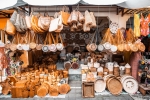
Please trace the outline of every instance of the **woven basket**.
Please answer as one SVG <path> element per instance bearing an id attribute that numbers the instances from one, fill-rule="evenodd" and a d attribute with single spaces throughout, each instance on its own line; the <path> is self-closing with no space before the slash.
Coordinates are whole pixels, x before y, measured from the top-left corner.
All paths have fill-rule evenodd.
<path id="1" fill-rule="evenodd" d="M 102 79 L 98 79 L 97 81 L 96 79 L 95 86 L 95 91 L 98 92 L 103 92 L 105 90 L 106 86 L 106 82 Z"/>
<path id="2" fill-rule="evenodd" d="M 64 84 L 60 85 L 58 89 L 60 94 L 67 94 L 68 92 L 69 90 L 70 92 L 70 86 L 67 84 Z"/>
<path id="3" fill-rule="evenodd" d="M 59 92 L 58 91 L 58 86 L 50 86 L 49 93 L 50 96 L 58 96 Z"/>
<path id="4" fill-rule="evenodd" d="M 121 83 L 117 78 L 113 77 L 111 79 L 110 77 L 107 81 L 107 87 L 110 92 L 114 95 L 120 95 L 120 94 L 122 91 L 122 84 Z"/>
<path id="5" fill-rule="evenodd" d="M 83 89 L 82 87 L 82 93 L 83 97 L 89 97 L 87 98 L 91 97 L 94 97 L 95 96 L 94 87 L 94 82 L 86 82 L 82 83 L 82 85 Z"/>
<path id="6" fill-rule="evenodd" d="M 120 52 L 124 51 L 124 44 L 119 44 L 117 47 L 118 51 L 122 51 Z"/>
<path id="7" fill-rule="evenodd" d="M 64 70 L 63 73 L 64 78 L 68 78 L 68 71 Z"/>
<path id="8" fill-rule="evenodd" d="M 144 52 L 145 50 L 145 45 L 144 44 L 140 42 L 140 43 L 137 44 L 137 46 L 139 51 Z"/>
<path id="9" fill-rule="evenodd" d="M 82 13 L 78 11 L 79 22 L 83 24 L 85 21 L 85 19 Z"/>
<path id="10" fill-rule="evenodd" d="M 124 50 L 126 51 L 130 51 L 131 50 L 129 44 L 125 43 L 124 46 Z"/>
<path id="11" fill-rule="evenodd" d="M 65 62 L 64 64 L 64 68 L 68 70 L 69 69 L 70 69 L 72 65 L 71 66 L 71 62 Z"/>
<path id="12" fill-rule="evenodd" d="M 132 76 L 128 75 L 123 75 L 121 78 L 121 82 L 125 91 L 130 94 L 135 94 L 138 90 L 138 83 Z"/>
<path id="13" fill-rule="evenodd" d="M 79 67 L 78 63 L 74 62 L 73 61 L 72 66 L 71 68 L 76 69 L 80 68 Z"/>
<path id="14" fill-rule="evenodd" d="M 131 51 L 136 52 L 138 51 L 138 48 L 135 43 L 133 44 L 131 44 L 130 47 Z"/>
<path id="15" fill-rule="evenodd" d="M 130 75 L 131 75 L 131 68 L 125 68 L 125 74 Z"/>

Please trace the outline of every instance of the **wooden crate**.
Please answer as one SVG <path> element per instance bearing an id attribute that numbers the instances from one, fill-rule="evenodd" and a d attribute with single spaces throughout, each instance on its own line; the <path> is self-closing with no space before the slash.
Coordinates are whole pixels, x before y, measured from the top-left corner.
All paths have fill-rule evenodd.
<path id="1" fill-rule="evenodd" d="M 82 85 L 82 97 L 87 98 L 94 98 L 95 96 L 94 86 L 94 82 L 83 82 Z"/>
<path id="2" fill-rule="evenodd" d="M 144 97 L 148 91 L 149 93 L 150 91 L 150 85 L 147 85 L 147 88 L 145 84 L 139 84 L 139 91 Z"/>

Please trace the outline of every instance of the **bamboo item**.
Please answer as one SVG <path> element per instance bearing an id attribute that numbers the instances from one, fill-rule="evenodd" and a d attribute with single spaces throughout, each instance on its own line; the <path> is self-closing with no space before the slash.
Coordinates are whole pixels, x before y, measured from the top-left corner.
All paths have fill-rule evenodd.
<path id="1" fill-rule="evenodd" d="M 67 94 L 70 90 L 70 86 L 67 84 L 63 84 L 59 86 L 58 90 L 60 94 Z"/>
<path id="2" fill-rule="evenodd" d="M 50 86 L 49 93 L 49 95 L 54 96 L 58 96 L 59 92 L 58 91 L 58 86 L 54 85 L 52 86 Z"/>
<path id="3" fill-rule="evenodd" d="M 92 98 L 95 97 L 94 86 L 94 82 L 85 82 L 83 83 L 82 84 L 82 88 L 83 86 L 82 91 L 82 96 L 86 98 L 90 98 L 88 97 Z"/>
<path id="4" fill-rule="evenodd" d="M 121 80 L 121 82 L 123 86 L 124 90 L 130 94 L 133 94 L 137 92 L 138 90 L 138 83 L 132 76 L 128 75 L 123 75 L 120 80 Z M 131 89 L 131 87 L 132 87 L 132 88 Z"/>
<path id="5" fill-rule="evenodd" d="M 43 97 L 47 95 L 50 87 L 50 84 L 48 82 L 44 82 L 37 90 L 37 94 L 39 97 Z"/>
<path id="6" fill-rule="evenodd" d="M 102 79 L 98 79 L 97 81 L 96 79 L 95 86 L 95 91 L 98 92 L 103 92 L 105 90 L 106 86 L 106 82 Z"/>
<path id="7" fill-rule="evenodd" d="M 90 14 L 88 10 L 86 10 L 85 13 L 85 26 L 88 27 L 86 26 L 91 26 L 92 24 L 92 19 Z"/>
<path id="8" fill-rule="evenodd" d="M 116 78 L 112 77 L 113 78 L 109 78 L 107 81 L 107 87 L 110 92 L 114 95 L 120 95 L 120 94 L 122 91 L 122 85 L 120 81 Z"/>
<path id="9" fill-rule="evenodd" d="M 79 22 L 83 24 L 84 24 L 85 20 L 84 16 L 83 15 L 79 10 L 78 12 Z"/>

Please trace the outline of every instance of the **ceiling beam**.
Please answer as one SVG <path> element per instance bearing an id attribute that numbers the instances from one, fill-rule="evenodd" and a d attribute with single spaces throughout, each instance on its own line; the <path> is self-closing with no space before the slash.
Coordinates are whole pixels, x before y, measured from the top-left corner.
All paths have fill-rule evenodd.
<path id="1" fill-rule="evenodd" d="M 2 15 L 8 18 L 10 18 L 10 14 L 8 13 L 6 13 L 2 11 L 0 11 L 0 15 Z"/>
<path id="2" fill-rule="evenodd" d="M 98 25 L 102 25 L 101 24 L 103 20 L 102 18 L 98 24 Z"/>
<path id="3" fill-rule="evenodd" d="M 122 13 L 122 18 L 124 14 L 124 7 L 121 11 Z"/>
<path id="4" fill-rule="evenodd" d="M 119 7 L 117 5 L 116 9 L 116 13 L 118 16 L 119 12 Z"/>
<path id="5" fill-rule="evenodd" d="M 123 16 L 128 13 L 131 9 L 129 9 L 125 11 L 122 15 Z"/>

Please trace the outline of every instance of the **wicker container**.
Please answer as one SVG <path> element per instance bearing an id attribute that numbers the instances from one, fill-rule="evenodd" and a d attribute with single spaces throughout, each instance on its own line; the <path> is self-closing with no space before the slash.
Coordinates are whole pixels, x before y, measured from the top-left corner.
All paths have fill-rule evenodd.
<path id="1" fill-rule="evenodd" d="M 113 74 L 113 71 L 110 71 L 107 73 L 112 74 Z"/>
<path id="2" fill-rule="evenodd" d="M 119 68 L 119 67 L 114 67 L 113 73 L 117 78 L 120 74 L 119 71 L 120 73 Z"/>
<path id="3" fill-rule="evenodd" d="M 131 75 L 131 68 L 125 68 L 125 74 L 130 75 Z"/>
<path id="4" fill-rule="evenodd" d="M 122 85 L 120 81 L 119 79 L 118 81 L 118 79 L 114 77 L 110 77 L 107 81 L 106 84 L 107 82 L 107 88 L 110 92 L 111 94 L 116 95 L 120 95 L 120 94 L 122 91 Z"/>
<path id="5" fill-rule="evenodd" d="M 95 86 L 95 91 L 98 92 L 103 92 L 105 90 L 106 86 L 106 82 L 102 79 L 98 79 L 97 81 L 96 79 Z"/>
<path id="6" fill-rule="evenodd" d="M 135 78 L 129 75 L 123 75 L 120 80 L 121 80 L 121 82 L 125 91 L 130 94 L 135 94 L 138 90 L 138 82 L 134 79 Z"/>
<path id="7" fill-rule="evenodd" d="M 105 76 L 104 75 L 103 72 L 98 72 L 98 76 L 101 77 Z"/>
<path id="8" fill-rule="evenodd" d="M 67 70 L 71 68 L 71 66 L 72 66 L 70 61 L 66 61 L 68 62 L 64 62 L 64 68 Z"/>
<path id="9" fill-rule="evenodd" d="M 29 97 L 32 98 L 35 96 L 35 91 L 34 90 L 30 90 L 29 93 Z"/>
<path id="10" fill-rule="evenodd" d="M 63 76 L 64 78 L 68 78 L 68 71 L 64 70 L 63 72 Z"/>
<path id="11" fill-rule="evenodd" d="M 22 98 L 23 97 L 22 94 L 22 87 L 13 86 L 11 89 L 11 92 L 12 96 L 10 97 L 15 98 Z"/>
<path id="12" fill-rule="evenodd" d="M 22 93 L 22 97 L 24 98 L 28 98 L 29 96 L 29 91 L 28 90 L 24 90 L 23 88 Z"/>
<path id="13" fill-rule="evenodd" d="M 93 72 L 97 72 L 97 68 L 94 67 L 90 67 L 90 71 Z"/>
<path id="14" fill-rule="evenodd" d="M 58 96 L 59 92 L 58 91 L 58 86 L 54 85 L 52 86 L 50 86 L 49 93 L 50 96 Z"/>
<path id="15" fill-rule="evenodd" d="M 70 68 L 74 69 L 78 69 L 79 67 L 79 66 L 77 62 L 73 62 L 71 66 L 73 66 Z"/>
<path id="16" fill-rule="evenodd" d="M 125 74 L 130 75 L 131 75 L 131 66 L 127 63 L 125 66 Z"/>
<path id="17" fill-rule="evenodd" d="M 51 85 L 47 82 L 46 82 L 42 83 L 42 84 L 37 90 L 37 96 L 42 97 L 46 96 L 48 93 L 50 86 Z"/>
<path id="18" fill-rule="evenodd" d="M 94 82 L 83 82 L 82 85 L 82 96 L 85 98 L 91 98 L 95 97 L 94 86 Z"/>
<path id="19" fill-rule="evenodd" d="M 70 90 L 70 86 L 67 84 L 63 84 L 59 86 L 58 90 L 60 94 L 67 94 Z"/>

